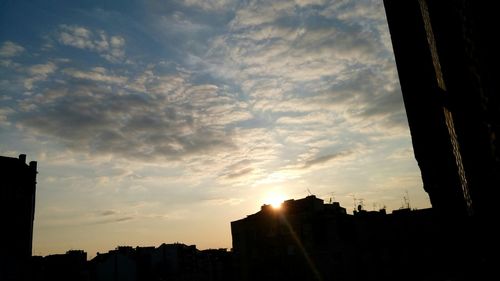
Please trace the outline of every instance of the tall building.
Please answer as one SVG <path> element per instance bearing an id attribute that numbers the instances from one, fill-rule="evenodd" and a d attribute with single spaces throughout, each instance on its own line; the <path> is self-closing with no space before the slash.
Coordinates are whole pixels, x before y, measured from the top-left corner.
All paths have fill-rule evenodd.
<path id="1" fill-rule="evenodd" d="M 268 205 L 264 205 L 259 212 L 231 223 L 233 250 L 237 280 L 249 281 L 276 280 L 315 280 L 343 280 L 347 281 L 364 280 L 441 280 L 429 277 L 437 278 L 435 265 L 439 265 L 447 275 L 452 267 L 447 265 L 457 266 L 454 260 L 449 259 L 448 251 L 440 244 L 430 241 L 430 237 L 439 237 L 439 232 L 433 220 L 432 210 L 399 210 L 387 215 L 385 209 L 378 211 L 366 211 L 361 208 L 352 215 L 346 214 L 346 210 L 337 203 L 327 204 L 313 195 L 302 199 L 285 201 L 279 209 L 275 209 Z M 444 241 L 440 238 L 434 241 Z"/>
<path id="2" fill-rule="evenodd" d="M 0 156 L 0 170 L 1 174 L 0 185 L 0 214 L 2 225 L 0 232 L 1 233 L 0 268 L 0 280 L 21 280 L 22 276 L 27 272 L 27 265 L 32 254 L 33 225 L 34 219 L 37 166 L 37 162 L 33 161 L 26 165 L 26 155 L 22 154 L 17 158 L 6 157 Z"/>
<path id="3" fill-rule="evenodd" d="M 498 95 L 500 88 L 499 72 L 500 54 L 495 34 L 498 30 L 497 17 L 497 9 L 493 1 L 457 0 L 438 1 L 434 0 L 384 0 L 385 8 L 414 149 L 415 156 L 421 171 L 425 191 L 429 194 L 433 208 L 448 218 L 459 218 L 470 217 L 487 220 L 494 218 L 497 189 L 500 185 L 500 100 Z"/>
<path id="4" fill-rule="evenodd" d="M 496 225 L 498 210 L 496 201 L 500 182 L 500 96 L 500 70 L 498 66 L 500 62 L 499 44 L 495 35 L 498 31 L 498 10 L 494 1 L 456 0 L 384 0 L 385 8 L 415 155 L 421 171 L 424 189 L 429 195 L 433 208 L 440 216 L 442 225 L 447 225 L 448 240 L 455 244 L 469 271 L 470 280 L 484 280 L 488 274 L 496 274 L 495 266 L 498 262 L 489 249 L 498 247 L 498 231 Z"/>

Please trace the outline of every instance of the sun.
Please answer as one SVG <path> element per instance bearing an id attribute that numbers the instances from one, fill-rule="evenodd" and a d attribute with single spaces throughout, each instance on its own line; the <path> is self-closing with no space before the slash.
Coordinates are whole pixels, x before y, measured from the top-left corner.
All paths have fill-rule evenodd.
<path id="1" fill-rule="evenodd" d="M 286 197 L 280 194 L 273 194 L 269 196 L 266 203 L 270 204 L 274 209 L 280 209 L 282 204 Z"/>

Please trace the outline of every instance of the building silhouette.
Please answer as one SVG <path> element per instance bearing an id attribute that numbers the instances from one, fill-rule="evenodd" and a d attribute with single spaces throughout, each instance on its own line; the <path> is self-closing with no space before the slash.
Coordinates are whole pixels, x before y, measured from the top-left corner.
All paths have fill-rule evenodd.
<path id="1" fill-rule="evenodd" d="M 460 262 L 453 257 L 453 245 L 449 245 L 435 221 L 432 209 L 415 210 L 405 209 L 397 210 L 388 215 L 384 209 L 377 211 L 365 211 L 360 205 L 352 216 L 337 202 L 326 204 L 322 200 L 312 195 L 302 199 L 285 201 L 279 209 L 275 209 L 268 205 L 263 205 L 260 211 L 243 219 L 231 222 L 231 226 L 236 273 L 236 280 L 325 280 L 439 280 L 453 276 L 456 267 Z"/>
<path id="2" fill-rule="evenodd" d="M 89 281 L 89 274 L 87 260 L 87 253 L 82 250 L 70 250 L 63 254 L 56 254 L 45 256 L 46 257 L 36 256 L 32 257 L 31 264 L 31 280 L 42 281 L 64 281 L 68 280 L 77 281 Z"/>
<path id="3" fill-rule="evenodd" d="M 499 67 L 500 58 L 495 35 L 498 30 L 496 6 L 490 1 L 456 0 L 439 1 L 427 0 L 384 0 L 387 17 L 416 159 L 421 170 L 424 188 L 428 192 L 433 208 L 447 217 L 462 217 L 493 218 L 496 211 L 494 202 L 500 182 L 500 160 L 499 137 L 500 132 Z"/>
<path id="4" fill-rule="evenodd" d="M 195 245 L 187 245 L 180 243 L 167 244 L 163 243 L 158 247 L 139 247 L 121 246 L 107 253 L 99 254 L 88 262 L 88 270 L 91 281 L 110 281 L 119 280 L 142 281 L 159 281 L 163 280 L 182 281 L 226 281 L 233 280 L 232 269 L 232 254 L 225 249 L 218 249 L 198 250 Z"/>
<path id="5" fill-rule="evenodd" d="M 29 276 L 24 276 L 16 280 L 49 281 L 69 280 L 82 281 L 162 281 L 166 280 L 173 281 L 234 281 L 233 266 L 232 252 L 222 248 L 216 249 L 198 250 L 195 245 L 187 245 L 180 243 L 167 244 L 163 243 L 159 246 L 140 247 L 120 246 L 105 253 L 99 253 L 92 259 L 87 262 L 87 253 L 82 250 L 71 250 L 63 254 L 57 254 L 45 256 L 34 256 L 31 260 L 31 271 Z"/>
<path id="6" fill-rule="evenodd" d="M 424 189 L 429 195 L 433 208 L 440 217 L 440 223 L 446 226 L 447 236 L 461 251 L 456 253 L 465 261 L 470 279 L 479 280 L 496 273 L 494 269 L 499 260 L 489 249 L 498 247 L 498 231 L 496 225 L 498 210 L 496 202 L 500 181 L 500 151 L 499 147 L 500 123 L 499 71 L 500 53 L 495 35 L 498 31 L 497 9 L 493 1 L 453 0 L 442 1 L 430 0 L 384 0 L 385 8 L 416 159 L 421 171 Z"/>
<path id="7" fill-rule="evenodd" d="M 32 253 L 33 228 L 35 205 L 36 182 L 37 168 L 37 162 L 33 161 L 26 165 L 26 154 L 20 154 L 19 158 L 15 158 L 0 156 L 0 169 L 1 173 L 0 192 L 0 214 L 2 223 L 1 232 L 2 244 L 0 252 L 0 280 L 22 280 L 29 271 L 29 263 Z"/>

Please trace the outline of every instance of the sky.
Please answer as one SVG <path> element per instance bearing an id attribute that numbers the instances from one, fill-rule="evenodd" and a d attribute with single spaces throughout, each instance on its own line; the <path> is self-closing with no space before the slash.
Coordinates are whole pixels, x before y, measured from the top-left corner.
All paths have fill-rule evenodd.
<path id="1" fill-rule="evenodd" d="M 350 213 L 361 200 L 367 211 L 384 207 L 390 210 L 401 208 L 408 197 L 412 208 L 430 207 L 414 156 L 382 0 L 335 1 L 313 0 L 235 1 L 231 0 L 55 1 L 1 0 L 0 5 L 0 155 L 14 157 L 25 152 L 29 161 L 38 161 L 37 191 L 33 255 L 63 253 L 70 249 L 83 249 L 92 257 L 98 252 L 106 252 L 119 245 L 150 246 L 177 242 L 197 245 L 198 249 L 231 248 L 230 222 L 259 211 L 261 205 L 275 200 L 298 199 L 313 194 L 326 201 L 339 201 Z"/>

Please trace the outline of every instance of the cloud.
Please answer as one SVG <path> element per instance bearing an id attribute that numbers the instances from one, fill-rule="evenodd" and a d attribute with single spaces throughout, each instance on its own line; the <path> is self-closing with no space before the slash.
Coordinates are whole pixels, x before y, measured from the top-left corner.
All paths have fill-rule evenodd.
<path id="1" fill-rule="evenodd" d="M 101 224 L 116 223 L 129 221 L 135 219 L 135 217 L 131 216 L 127 216 L 123 217 L 112 217 L 104 219 L 100 219 L 96 218 L 97 219 L 89 220 L 81 223 L 84 224 L 91 224 L 89 225 Z"/>
<path id="2" fill-rule="evenodd" d="M 284 0 L 278 0 L 270 2 L 254 0 L 243 5 L 237 10 L 234 18 L 230 24 L 233 30 L 235 30 L 257 26 L 274 22 L 280 18 L 292 15 L 294 11 L 295 2 Z"/>
<path id="3" fill-rule="evenodd" d="M 13 109 L 9 108 L 0 108 L 0 126 L 7 126 L 11 124 L 8 120 L 8 115 L 13 113 L 15 112 Z"/>
<path id="4" fill-rule="evenodd" d="M 397 76 L 394 71 L 394 63 L 391 49 L 386 48 L 384 40 L 388 38 L 383 16 L 370 16 L 362 20 L 343 17 L 341 13 L 332 13 L 327 17 L 317 16 L 323 11 L 322 6 L 314 7 L 298 21 L 296 12 L 291 14 L 289 6 L 284 5 L 273 17 L 267 17 L 267 22 L 251 23 L 233 20 L 232 24 L 233 32 L 212 41 L 213 46 L 206 61 L 214 64 L 210 70 L 223 77 L 241 82 L 243 91 L 249 96 L 255 110 L 284 114 L 292 112 L 301 112 L 301 116 L 284 116 L 277 119 L 277 124 L 284 126 L 297 125 L 306 122 L 299 117 L 309 116 L 321 109 L 335 115 L 334 123 L 349 120 L 352 127 L 351 131 L 358 131 L 362 125 L 360 119 L 375 117 L 378 123 L 385 123 L 385 127 L 396 126 L 406 126 Z M 243 9 L 250 14 L 261 14 L 263 7 L 251 4 Z M 356 15 L 367 13 L 367 5 L 358 5 L 352 8 L 361 10 Z M 378 5 L 375 14 L 383 14 L 383 10 Z M 325 120 L 316 118 L 317 124 Z"/>
<path id="5" fill-rule="evenodd" d="M 319 109 L 336 110 L 340 108 L 338 101 L 345 105 L 348 99 L 355 105 L 355 100 L 349 96 L 356 94 L 353 89 L 345 88 L 342 94 L 329 89 L 337 85 L 348 84 L 361 70 L 377 68 L 381 64 L 393 63 L 391 49 L 385 48 L 382 40 L 387 39 L 387 30 L 380 27 L 387 23 L 375 17 L 355 21 L 345 18 L 341 18 L 341 14 L 332 12 L 329 16 L 321 16 L 322 10 L 336 5 L 335 2 L 307 1 L 274 1 L 271 6 L 255 1 L 250 1 L 247 5 L 242 5 L 229 25 L 231 29 L 229 33 L 212 39 L 210 48 L 203 60 L 210 72 L 216 75 L 242 84 L 244 93 L 250 97 L 255 109 L 276 112 L 296 111 L 307 112 Z M 382 87 L 391 81 L 380 79 L 371 91 Z M 353 8 L 363 10 L 365 6 L 360 5 Z M 383 14 L 383 10 L 379 9 L 374 14 Z"/>
<path id="6" fill-rule="evenodd" d="M 105 210 L 107 211 L 103 211 L 99 214 L 102 216 L 108 216 L 116 214 L 118 212 L 111 210 Z"/>
<path id="7" fill-rule="evenodd" d="M 71 46 L 82 49 L 92 49 L 96 48 L 96 44 L 91 39 L 92 33 L 87 29 L 83 27 L 62 25 L 60 27 L 62 31 L 60 32 L 59 37 L 60 42 L 66 45 Z M 103 49 L 107 49 L 107 40 L 102 41 L 97 43 L 97 46 L 101 46 Z"/>
<path id="8" fill-rule="evenodd" d="M 302 165 L 301 169 L 307 169 L 313 166 L 323 164 L 335 159 L 336 159 L 350 155 L 353 152 L 348 151 L 346 152 L 336 153 L 328 155 L 321 156 L 307 161 Z"/>
<path id="9" fill-rule="evenodd" d="M 53 63 L 49 62 L 45 64 L 39 64 L 29 67 L 28 71 L 31 75 L 35 75 L 35 76 L 39 75 L 44 76 L 49 74 L 53 72 L 57 69 L 56 65 Z"/>
<path id="10" fill-rule="evenodd" d="M 303 7 L 303 6 L 314 5 L 322 5 L 324 4 L 326 0 L 295 0 L 296 4 Z"/>
<path id="11" fill-rule="evenodd" d="M 54 137 L 73 150 L 95 154 L 110 154 L 128 158 L 145 160 L 158 159 L 178 160 L 191 155 L 213 154 L 223 151 L 236 149 L 232 140 L 232 131 L 225 127 L 252 117 L 231 94 L 213 85 L 207 84 L 192 85 L 185 75 L 161 76 L 150 72 L 150 79 L 144 80 L 141 86 L 130 87 L 127 81 L 134 81 L 137 85 L 137 79 L 110 75 L 108 70 L 101 68 L 95 68 L 90 71 L 66 69 L 62 72 L 75 79 L 72 83 L 54 84 L 35 95 L 23 98 L 19 103 L 25 110 L 11 117 L 17 121 L 18 127 L 42 136 L 50 136 Z M 31 70 L 38 75 L 45 75 L 50 71 L 41 71 L 48 68 L 41 66 L 34 66 Z M 147 92 L 137 92 L 131 89 L 142 88 Z M 112 84 L 115 88 L 110 88 L 107 84 Z"/>
<path id="12" fill-rule="evenodd" d="M 243 203 L 244 199 L 238 198 L 213 198 L 209 199 L 205 199 L 204 201 L 206 204 L 213 205 L 232 205 L 230 206 L 239 205 L 242 201 Z"/>
<path id="13" fill-rule="evenodd" d="M 63 73 L 68 75 L 74 78 L 99 82 L 104 82 L 112 84 L 117 84 L 124 85 L 127 81 L 127 77 L 121 76 L 109 75 L 107 69 L 100 67 L 96 67 L 89 71 L 82 71 L 74 69 L 63 69 Z"/>
<path id="14" fill-rule="evenodd" d="M 125 162 L 157 165 L 161 171 L 148 176 L 148 172 L 129 172 L 119 176 L 139 182 L 129 192 L 146 196 L 157 178 L 167 181 L 174 179 L 182 186 L 213 186 L 252 187 L 295 179 L 306 180 L 308 173 L 345 161 L 339 161 L 352 156 L 359 146 L 383 145 L 387 138 L 400 138 L 406 122 L 391 50 L 387 46 L 388 37 L 380 4 L 371 9 L 369 0 L 356 5 L 348 1 L 273 1 L 269 5 L 263 1 L 245 1 L 231 7 L 222 7 L 227 1 L 191 1 L 169 3 L 180 9 L 152 15 L 151 22 L 155 23 L 148 32 L 155 42 L 162 44 L 162 58 L 146 52 L 140 65 L 123 65 L 84 67 L 73 64 L 78 58 L 71 57 L 71 62 L 63 64 L 53 59 L 55 70 L 43 72 L 41 68 L 26 72 L 40 81 L 53 77 L 53 83 L 40 83 L 40 87 L 32 87 L 32 93 L 17 97 L 18 110 L 4 115 L 4 122 L 13 123 L 28 136 L 45 139 L 64 147 L 76 155 L 106 159 L 121 159 Z M 130 46 L 128 53 L 141 46 L 124 38 L 135 38 L 130 34 L 119 34 L 78 25 L 60 25 L 57 31 L 57 44 L 92 52 L 112 62 L 124 61 L 126 47 Z M 99 173 L 98 184 L 104 186 L 117 178 Z M 175 176 L 159 177 L 164 168 Z M 215 12 L 219 16 L 215 22 L 207 18 Z M 350 7 L 356 10 L 347 14 Z"/>
<path id="15" fill-rule="evenodd" d="M 231 0 L 181 0 L 181 3 L 186 6 L 199 8 L 203 10 L 215 12 L 228 9 L 235 6 L 237 1 Z"/>
<path id="16" fill-rule="evenodd" d="M 120 217 L 122 218 L 118 218 L 113 221 L 118 222 L 122 222 L 126 221 L 131 220 L 134 218 L 132 217 Z"/>
<path id="17" fill-rule="evenodd" d="M 48 63 L 34 65 L 28 68 L 27 71 L 30 76 L 29 78 L 24 79 L 24 87 L 30 91 L 33 87 L 34 83 L 46 80 L 49 76 L 49 75 L 57 70 L 57 66 L 54 63 L 50 62 L 46 62 Z"/>
<path id="18" fill-rule="evenodd" d="M 6 41 L 1 45 L 0 50 L 0 57 L 13 57 L 18 55 L 24 52 L 25 48 L 13 42 L 9 41 Z"/>
<path id="19" fill-rule="evenodd" d="M 125 55 L 125 40 L 123 37 L 116 35 L 112 36 L 108 36 L 106 32 L 101 30 L 96 32 L 94 32 L 83 26 L 71 25 L 59 25 L 58 40 L 61 44 L 81 49 L 84 49 L 96 52 L 102 57 L 111 62 L 119 62 L 123 60 Z"/>
<path id="20" fill-rule="evenodd" d="M 240 177 L 252 172 L 255 169 L 251 168 L 245 168 L 240 170 L 226 175 L 225 177 L 229 179 L 239 178 Z"/>

